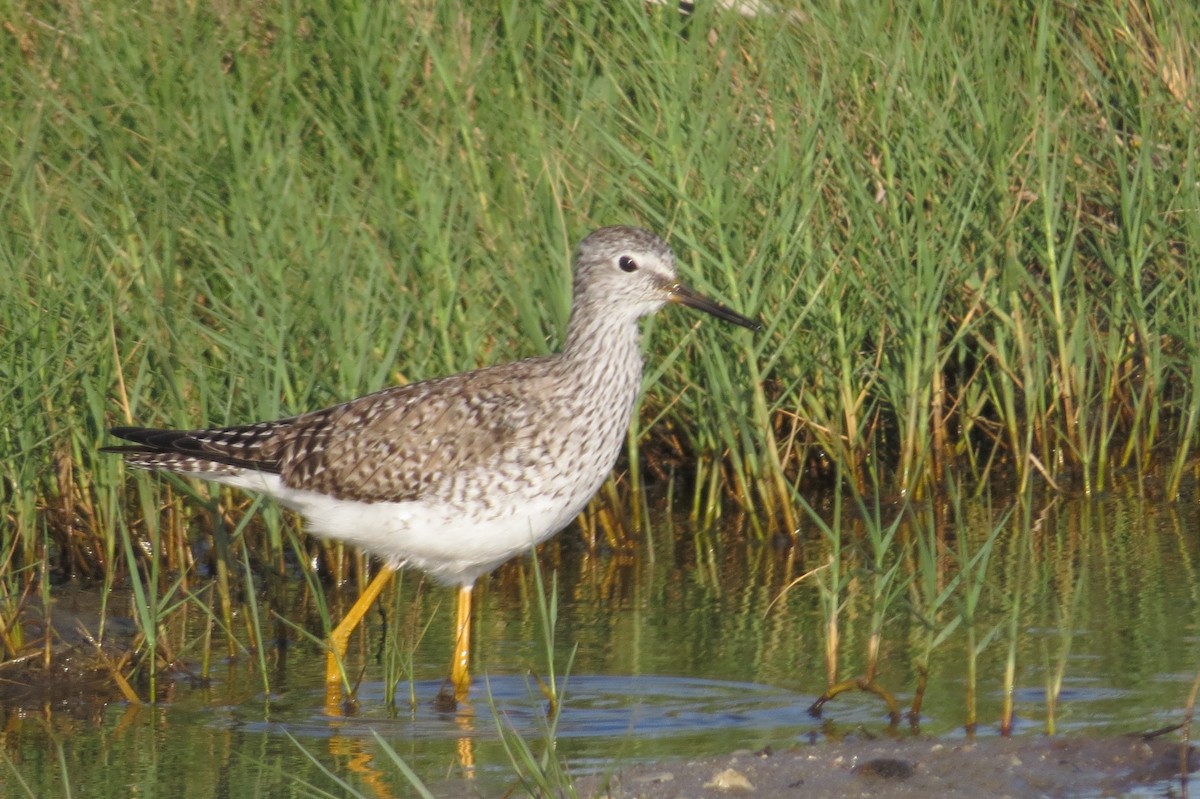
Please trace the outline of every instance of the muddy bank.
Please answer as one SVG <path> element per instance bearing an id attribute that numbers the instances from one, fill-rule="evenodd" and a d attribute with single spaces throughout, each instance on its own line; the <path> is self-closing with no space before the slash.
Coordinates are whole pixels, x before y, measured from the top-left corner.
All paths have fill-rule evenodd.
<path id="1" fill-rule="evenodd" d="M 741 753 L 721 757 L 644 765 L 621 769 L 606 777 L 587 777 L 578 782 L 579 795 L 596 799 L 681 799 L 685 797 L 750 797 L 754 799 L 872 797 L 1021 797 L 1124 796 L 1135 790 L 1161 785 L 1161 795 L 1180 795 L 1183 748 L 1173 741 L 1122 737 L 1103 739 L 1028 738 L 963 741 L 865 741 L 818 745 L 777 752 Z M 1194 772 L 1199 764 L 1195 750 L 1190 750 L 1187 770 Z M 1192 787 L 1200 782 L 1192 776 Z"/>

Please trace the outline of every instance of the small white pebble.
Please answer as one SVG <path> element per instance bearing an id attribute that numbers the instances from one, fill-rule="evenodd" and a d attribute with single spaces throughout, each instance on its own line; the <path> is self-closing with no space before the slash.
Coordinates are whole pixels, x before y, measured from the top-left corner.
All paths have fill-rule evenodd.
<path id="1" fill-rule="evenodd" d="M 740 772 L 732 768 L 728 768 L 714 776 L 712 780 L 704 785 L 705 788 L 713 788 L 719 790 L 739 792 L 750 792 L 755 790 L 753 784 Z"/>

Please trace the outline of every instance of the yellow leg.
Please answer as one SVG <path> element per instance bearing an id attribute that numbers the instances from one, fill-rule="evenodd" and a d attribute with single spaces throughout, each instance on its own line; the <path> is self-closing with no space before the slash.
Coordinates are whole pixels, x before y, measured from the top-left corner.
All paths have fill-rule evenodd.
<path id="1" fill-rule="evenodd" d="M 454 689 L 455 699 L 461 701 L 467 697 L 470 683 L 469 667 L 470 653 L 472 585 L 466 585 L 459 588 L 457 605 L 455 650 L 452 662 L 450 679 Z"/>
<path id="2" fill-rule="evenodd" d="M 348 647 L 350 635 L 362 620 L 391 578 L 396 570 L 390 566 L 384 566 L 370 583 L 329 636 L 326 675 L 326 708 L 335 708 L 340 705 L 343 676 L 342 662 Z"/>

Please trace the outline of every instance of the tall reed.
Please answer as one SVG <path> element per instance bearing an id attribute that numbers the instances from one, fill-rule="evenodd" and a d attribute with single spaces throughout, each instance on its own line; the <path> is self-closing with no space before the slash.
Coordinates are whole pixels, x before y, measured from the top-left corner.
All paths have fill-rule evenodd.
<path id="1" fill-rule="evenodd" d="M 687 475 L 697 519 L 711 521 L 733 502 L 752 536 L 795 535 L 804 521 L 794 497 L 838 484 L 918 501 L 945 496 L 948 472 L 1099 492 L 1132 474 L 1142 489 L 1177 498 L 1193 470 L 1200 398 L 1196 108 L 1200 9 L 1131 3 L 1087 13 L 1045 0 L 1017 7 L 920 1 L 848 14 L 835 5 L 746 19 L 705 7 L 692 16 L 639 3 L 510 6 L 412 5 L 203 6 L 27 3 L 0 40 L 0 102 L 14 110 L 0 124 L 0 483 L 3 499 L 3 597 L 22 597 L 37 586 L 39 563 L 65 574 L 141 585 L 147 636 L 175 589 L 195 578 L 192 543 L 215 559 L 221 623 L 229 625 L 241 567 L 317 557 L 339 581 L 354 572 L 335 547 L 289 543 L 276 510 L 235 542 L 213 520 L 251 507 L 240 495 L 217 491 L 211 512 L 172 485 L 128 479 L 115 458 L 97 454 L 116 422 L 179 426 L 243 422 L 299 412 L 390 385 L 548 351 L 562 343 L 573 242 L 599 224 L 634 222 L 661 231 L 678 249 L 682 277 L 765 323 L 759 335 L 667 313 L 647 325 L 650 369 L 625 475 L 602 501 L 641 508 L 641 483 Z M 614 546 L 630 546 L 639 515 L 596 526 Z"/>

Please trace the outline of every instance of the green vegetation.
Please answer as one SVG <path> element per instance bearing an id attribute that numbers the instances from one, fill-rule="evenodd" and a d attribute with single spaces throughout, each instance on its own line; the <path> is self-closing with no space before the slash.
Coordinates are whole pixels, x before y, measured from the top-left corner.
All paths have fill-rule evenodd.
<path id="1" fill-rule="evenodd" d="M 748 538 L 795 532 L 810 557 L 825 644 L 815 665 L 831 685 L 876 685 L 881 643 L 899 617 L 910 620 L 919 712 L 934 654 L 962 635 L 975 719 L 975 661 L 991 644 L 1006 647 L 1009 720 L 1020 630 L 1031 612 L 1062 635 L 1042 652 L 1051 709 L 1071 651 L 1079 573 L 1052 574 L 1058 549 L 1036 550 L 1035 485 L 1096 496 L 1119 485 L 1173 501 L 1195 476 L 1200 404 L 1200 134 L 1197 130 L 1200 8 L 1143 0 L 1084 11 L 1064 3 L 789 4 L 795 11 L 749 19 L 701 8 L 692 18 L 641 2 L 563 3 L 62 4 L 33 0 L 0 18 L 0 456 L 0 650 L 6 659 L 25 649 L 21 614 L 58 574 L 132 586 L 139 631 L 136 692 L 159 696 L 158 670 L 191 645 L 207 673 L 213 640 L 255 662 L 266 691 L 272 623 L 320 633 L 337 614 L 321 580 L 305 569 L 306 620 L 279 621 L 277 595 L 296 564 L 319 560 L 336 579 L 365 579 L 365 558 L 301 536 L 286 514 L 234 491 L 129 473 L 100 449 L 112 424 L 222 425 L 297 413 L 383 387 L 551 350 L 560 342 L 569 306 L 569 261 L 575 242 L 597 225 L 636 223 L 664 234 L 676 248 L 685 280 L 765 323 L 758 335 L 669 310 L 649 324 L 647 386 L 624 467 L 582 520 L 587 546 L 626 546 L 649 512 L 643 484 L 660 483 L 692 514 L 700 563 L 717 517 L 736 512 Z M 411 645 L 387 651 L 388 703 L 413 676 Z M 845 671 L 851 604 L 865 621 L 866 657 Z M 1002 585 L 1031 585 L 996 617 L 980 618 L 982 601 Z M 184 611 L 200 611 L 205 625 L 180 643 L 163 625 Z M 989 497 L 978 520 L 963 517 L 974 493 Z M 982 534 L 954 539 L 946 532 L 976 523 Z M 413 617 L 406 642 L 422 639 L 426 623 Z M 534 759 L 514 741 L 510 756 L 533 767 Z M 1054 583 L 1053 605 L 1036 592 Z"/>
<path id="2" fill-rule="evenodd" d="M 0 361 L 8 562 L 18 568 L 37 562 L 48 538 L 58 564 L 78 574 L 105 570 L 119 557 L 122 469 L 97 451 L 111 423 L 224 424 L 300 411 L 378 388 L 550 349 L 560 337 L 569 300 L 567 263 L 575 240 L 600 223 L 637 222 L 670 236 L 689 279 L 767 323 L 758 337 L 674 314 L 654 324 L 649 392 L 632 443 L 654 473 L 694 478 L 695 506 L 709 518 L 729 498 L 753 510 L 756 525 L 795 524 L 793 493 L 829 482 L 811 476 L 834 462 L 860 491 L 872 484 L 916 497 L 937 490 L 947 468 L 984 480 L 997 472 L 1101 491 L 1119 476 L 1152 477 L 1173 497 L 1191 466 L 1200 402 L 1200 272 L 1193 263 L 1200 204 L 1191 43 L 1200 29 L 1196 10 L 1135 6 L 1086 15 L 1052 3 L 946 10 L 934 3 L 746 18 L 679 15 L 629 2 L 588 9 L 382 5 L 80 7 L 30 4 L 4 22 L 5 118 Z"/>
<path id="3" fill-rule="evenodd" d="M 906 737 L 908 720 L 891 729 L 883 696 L 852 689 L 824 703 L 821 720 L 807 717 L 804 706 L 828 687 L 870 675 L 906 716 L 919 699 L 920 737 L 959 738 L 972 711 L 982 740 L 996 735 L 1008 713 L 1015 735 L 1117 736 L 1142 732 L 1179 722 L 1200 656 L 1200 645 L 1190 633 L 1200 616 L 1200 510 L 1192 503 L 1143 502 L 1131 488 L 1099 499 L 991 498 L 881 508 L 888 525 L 880 529 L 874 507 L 843 500 L 840 610 L 831 629 L 815 574 L 786 589 L 835 552 L 813 519 L 802 517 L 805 544 L 785 551 L 705 535 L 704 547 L 678 546 L 664 517 L 655 512 L 653 544 L 634 558 L 561 556 L 557 584 L 539 589 L 532 561 L 522 558 L 481 587 L 473 715 L 442 714 L 431 707 L 453 628 L 453 609 L 433 607 L 450 592 L 421 590 L 411 578 L 398 585 L 386 626 L 376 614 L 349 654 L 353 675 L 366 671 L 358 719 L 321 716 L 321 650 L 295 636 L 287 652 L 269 651 L 272 693 L 265 694 L 252 653 L 227 662 L 218 656 L 210 684 L 191 686 L 174 674 L 175 690 L 158 709 L 117 702 L 89 712 L 87 699 L 19 714 L 5 702 L 7 763 L 0 761 L 0 797 L 65 795 L 128 796 L 131 790 L 182 797 L 214 796 L 226 784 L 230 795 L 354 795 L 333 785 L 316 761 L 364 795 L 415 794 L 397 757 L 440 796 L 467 793 L 444 785 L 473 769 L 481 795 L 531 795 L 592 770 L 616 774 L 632 761 L 797 745 L 867 732 Z M 416 702 L 386 703 L 387 648 L 398 634 L 416 664 Z M 158 643 L 195 663 L 184 647 L 199 638 L 205 615 L 195 605 L 166 624 Z M 133 611 L 129 590 L 113 592 L 113 630 Z M 879 561 L 871 537 L 889 529 L 899 515 L 893 548 Z M 570 536 L 561 536 L 542 554 L 544 566 L 577 546 Z M 309 624 L 300 601 L 279 608 L 289 620 Z M 880 576 L 890 573 L 907 594 L 878 590 Z M 555 682 L 559 702 L 552 707 L 538 684 Z M 13 671 L 3 668 L 0 697 L 7 697 Z M 304 583 L 293 576 L 291 587 L 298 600 Z M 58 605 L 69 604 L 69 590 L 57 593 Z M 965 681 L 973 660 L 975 685 Z M 405 639 L 427 634 L 418 646 Z M 822 646 L 831 633 L 838 647 Z"/>

